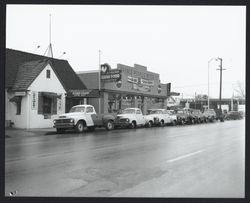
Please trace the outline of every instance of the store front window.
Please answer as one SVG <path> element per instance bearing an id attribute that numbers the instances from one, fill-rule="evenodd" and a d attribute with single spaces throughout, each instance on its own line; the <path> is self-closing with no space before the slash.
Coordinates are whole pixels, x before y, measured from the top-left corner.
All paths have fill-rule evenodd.
<path id="1" fill-rule="evenodd" d="M 39 92 L 38 95 L 38 114 L 42 114 L 45 115 L 49 114 L 49 115 L 53 114 L 57 114 L 57 98 L 61 98 L 56 93 L 44 92 Z"/>

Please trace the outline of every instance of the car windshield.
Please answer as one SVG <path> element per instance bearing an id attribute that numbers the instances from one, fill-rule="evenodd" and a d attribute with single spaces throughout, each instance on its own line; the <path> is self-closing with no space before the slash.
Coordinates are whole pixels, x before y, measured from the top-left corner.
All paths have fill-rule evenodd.
<path id="1" fill-rule="evenodd" d="M 135 114 L 135 109 L 126 109 L 124 110 L 123 110 L 122 114 Z"/>
<path id="2" fill-rule="evenodd" d="M 72 107 L 69 112 L 71 113 L 74 112 L 84 112 L 85 111 L 85 107 Z"/>
<path id="3" fill-rule="evenodd" d="M 149 111 L 149 114 L 160 114 L 164 113 L 160 110 L 153 110 Z"/>

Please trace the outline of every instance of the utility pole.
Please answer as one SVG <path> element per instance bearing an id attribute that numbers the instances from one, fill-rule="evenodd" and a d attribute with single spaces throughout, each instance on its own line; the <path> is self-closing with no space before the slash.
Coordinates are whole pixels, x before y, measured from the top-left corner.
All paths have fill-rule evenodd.
<path id="1" fill-rule="evenodd" d="M 220 70 L 220 85 L 219 100 L 219 113 L 220 121 L 224 121 L 224 119 L 222 117 L 221 101 L 222 89 L 222 71 L 227 69 L 222 69 L 222 58 L 218 58 L 220 61 L 220 68 L 215 70 Z"/>
<path id="2" fill-rule="evenodd" d="M 101 112 L 101 50 L 99 50 L 99 66 L 98 77 L 99 75 L 98 79 L 98 83 L 99 95 L 98 103 L 99 107 L 98 105 L 99 109 L 99 115 Z"/>

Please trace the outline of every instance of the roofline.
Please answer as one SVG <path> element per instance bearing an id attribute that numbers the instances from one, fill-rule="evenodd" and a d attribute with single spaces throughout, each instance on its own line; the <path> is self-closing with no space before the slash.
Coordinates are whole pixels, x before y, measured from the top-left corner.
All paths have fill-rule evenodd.
<path id="1" fill-rule="evenodd" d="M 65 59 L 59 59 L 54 57 L 50 57 L 38 54 L 31 53 L 26 51 L 16 50 L 17 49 L 6 48 L 6 50 L 10 50 L 23 53 L 33 55 L 35 56 L 39 56 L 44 57 L 44 58 L 53 60 L 54 59 L 64 61 L 68 61 Z"/>
<path id="2" fill-rule="evenodd" d="M 76 74 L 89 73 L 98 73 L 100 71 L 98 70 L 90 70 L 88 71 L 77 71 Z"/>

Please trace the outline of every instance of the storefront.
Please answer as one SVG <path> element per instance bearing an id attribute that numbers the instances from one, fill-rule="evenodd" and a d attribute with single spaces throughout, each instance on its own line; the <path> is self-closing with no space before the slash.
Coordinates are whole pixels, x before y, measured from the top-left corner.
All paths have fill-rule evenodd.
<path id="1" fill-rule="evenodd" d="M 101 113 L 115 113 L 126 108 L 132 107 L 136 107 L 141 109 L 145 115 L 148 109 L 155 108 L 167 108 L 167 98 L 169 94 L 170 90 L 170 83 L 166 84 L 160 83 L 159 74 L 147 71 L 147 67 L 135 64 L 134 67 L 132 67 L 120 64 L 117 64 L 117 69 L 112 69 L 111 68 L 102 64 L 101 75 L 100 92 Z M 98 85 L 99 71 L 93 71 L 91 72 L 79 72 L 78 75 L 87 87 L 89 89 L 93 89 L 98 90 Z M 94 105 L 96 109 L 100 109 L 99 108 L 98 100 L 92 100 L 90 99 L 88 103 Z"/>

